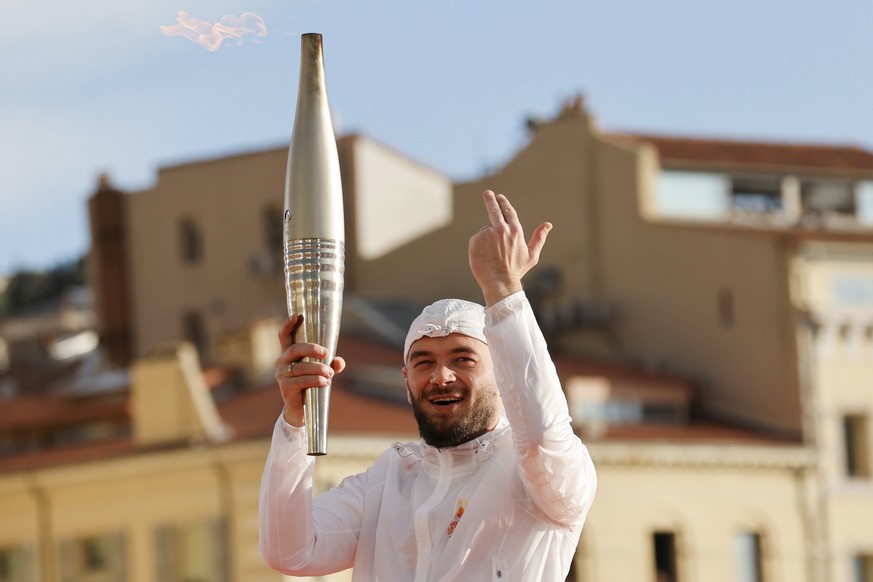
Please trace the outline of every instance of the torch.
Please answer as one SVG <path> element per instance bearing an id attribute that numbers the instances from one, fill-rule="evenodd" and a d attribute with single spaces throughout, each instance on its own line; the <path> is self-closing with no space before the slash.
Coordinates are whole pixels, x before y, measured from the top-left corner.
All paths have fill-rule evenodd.
<path id="1" fill-rule="evenodd" d="M 289 315 L 300 314 L 304 319 L 295 331 L 295 341 L 316 343 L 327 348 L 329 355 L 322 361 L 329 365 L 334 358 L 339 329 L 344 281 L 344 223 L 342 189 L 337 148 L 327 99 L 321 33 L 302 34 L 300 76 L 295 118 L 287 165 L 285 196 L 284 231 L 285 287 Z M 305 422 L 309 455 L 326 455 L 328 413 L 330 389 L 329 385 L 325 387 L 310 387 L 305 392 Z"/>

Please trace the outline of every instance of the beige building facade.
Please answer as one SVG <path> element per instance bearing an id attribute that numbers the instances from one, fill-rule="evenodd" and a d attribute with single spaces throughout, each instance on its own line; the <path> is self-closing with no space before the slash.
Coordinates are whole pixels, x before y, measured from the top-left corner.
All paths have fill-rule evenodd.
<path id="1" fill-rule="evenodd" d="M 286 578 L 264 566 L 257 549 L 257 506 L 260 477 L 269 444 L 268 431 L 277 414 L 277 397 L 270 386 L 218 408 L 218 418 L 209 411 L 194 412 L 206 388 L 184 372 L 193 347 L 184 345 L 138 362 L 133 379 L 133 436 L 132 440 L 72 447 L 68 451 L 0 463 L 0 574 L 5 582 L 43 581 L 110 582 L 277 581 Z M 716 435 L 689 433 L 686 443 L 624 437 L 589 444 L 598 469 L 599 489 L 569 580 L 579 581 L 644 580 L 703 580 L 714 582 L 742 580 L 793 581 L 814 580 L 807 551 L 816 532 L 813 492 L 815 466 L 811 452 L 802 446 L 762 441 L 742 442 L 749 434 Z M 392 441 L 414 438 L 411 432 L 385 433 L 391 416 L 373 419 L 382 433 L 337 431 L 331 434 L 328 456 L 318 460 L 314 485 L 319 492 L 339 483 L 344 476 L 364 470 Z M 272 405 L 257 405 L 258 429 L 251 433 L 239 419 L 252 420 L 252 397 Z M 349 581 L 350 571 L 311 580 Z M 338 406 L 343 407 L 344 385 L 334 391 Z M 216 421 L 226 424 L 227 432 L 212 430 Z M 162 411 L 175 421 L 161 422 Z"/>
<path id="2" fill-rule="evenodd" d="M 284 578 L 264 565 L 257 548 L 257 507 L 260 476 L 269 442 L 264 438 L 213 447 L 182 448 L 171 451 L 134 453 L 112 460 L 25 471 L 0 476 L 0 507 L 3 517 L 0 527 L 0 579 L 6 582 L 75 582 L 163 582 L 278 581 Z M 391 440 L 387 437 L 373 441 L 359 437 L 333 440 L 332 455 L 325 478 L 332 478 L 337 471 L 362 471 Z"/>
<path id="3" fill-rule="evenodd" d="M 14 581 L 160 582 L 180 581 L 277 581 L 285 578 L 265 567 L 257 550 L 257 493 L 268 440 L 260 439 L 212 447 L 137 454 L 113 460 L 26 471 L 0 476 L 0 503 L 4 518 L 0 530 L 0 548 L 7 561 L 5 580 Z M 571 581 L 654 580 L 657 562 L 677 573 L 675 579 L 714 582 L 744 580 L 743 571 L 761 571 L 762 580 L 785 582 L 813 580 L 806 551 L 813 526 L 800 509 L 806 503 L 803 479 L 812 464 L 804 452 L 735 447 L 692 447 L 638 444 L 591 446 L 599 474 L 600 491 L 582 538 Z M 391 436 L 332 438 L 330 455 L 319 462 L 317 480 L 323 487 L 365 467 L 392 442 Z M 347 573 L 323 578 L 327 580 L 349 580 Z"/>
<path id="4" fill-rule="evenodd" d="M 92 279 L 99 290 L 108 273 L 127 272 L 127 290 L 115 281 L 107 281 L 100 295 L 106 299 L 124 295 L 134 355 L 140 356 L 160 342 L 185 339 L 193 342 L 205 359 L 209 360 L 217 337 L 248 325 L 252 320 L 286 313 L 282 267 L 283 196 L 287 147 L 159 169 L 155 187 L 123 197 L 123 203 L 109 210 L 106 222 L 125 224 L 127 245 L 120 260 L 94 264 Z M 357 275 L 366 271 L 360 264 L 386 254 L 429 231 L 445 226 L 452 220 L 451 181 L 439 173 L 365 137 L 352 135 L 338 140 L 344 184 L 347 235 L 346 258 L 346 285 L 353 293 Z M 98 239 L 91 252 L 97 256 L 104 247 Z"/>
<path id="5" fill-rule="evenodd" d="M 821 508 L 824 518 L 823 528 L 829 540 L 826 557 L 830 579 L 839 580 L 852 579 L 869 580 L 873 574 L 873 475 L 871 468 L 873 441 L 870 425 L 873 414 L 873 245 L 835 243 L 808 245 L 797 259 L 794 267 L 796 303 L 808 317 L 800 327 L 811 408 L 812 438 L 820 452 Z"/>
<path id="6" fill-rule="evenodd" d="M 578 430 L 591 448 L 601 484 L 569 579 L 578 581 L 713 582 L 873 581 L 873 430 L 873 228 L 873 154 L 857 148 L 673 138 L 603 132 L 579 100 L 564 107 L 554 120 L 534 126 L 528 143 L 496 173 L 461 184 L 362 135 L 339 139 L 347 229 L 346 316 L 382 331 L 382 371 L 387 389 L 402 394 L 389 334 L 408 323 L 379 308 L 398 300 L 420 305 L 444 296 L 481 300 L 467 266 L 467 241 L 486 221 L 480 194 L 485 188 L 507 193 L 529 231 L 543 220 L 555 224 L 540 264 L 526 279 L 527 290 L 563 376 Z M 94 240 L 94 282 L 98 298 L 116 297 L 111 333 L 128 333 L 118 352 L 132 354 L 131 439 L 57 467 L 58 457 L 0 463 L 0 580 L 228 580 L 281 580 L 257 556 L 257 492 L 271 421 L 278 415 L 278 396 L 268 387 L 210 405 L 209 390 L 191 369 L 191 352 L 175 350 L 170 368 L 154 368 L 167 342 L 190 341 L 204 363 L 244 363 L 248 379 L 264 378 L 270 347 L 247 332 L 253 322 L 281 318 L 285 311 L 280 255 L 285 147 L 161 169 L 151 190 L 109 196 L 101 220 L 127 236 Z M 343 420 L 317 470 L 317 487 L 324 488 L 367 466 L 389 442 L 415 433 L 385 420 L 378 431 Z M 355 394 L 351 383 L 335 395 L 355 411 L 379 401 Z M 348 352 L 350 365 L 373 365 L 374 351 Z M 410 415 L 403 407 L 379 406 L 373 415 Z M 164 410 L 174 391 L 183 396 L 179 406 Z M 257 342 L 259 356 L 240 353 Z"/>
<path id="7" fill-rule="evenodd" d="M 614 442 L 591 445 L 598 471 L 598 497 L 584 530 L 577 558 L 576 581 L 655 580 L 730 582 L 750 580 L 816 580 L 814 559 L 807 552 L 816 534 L 813 488 L 814 461 L 809 451 L 798 448 L 699 443 L 680 445 L 666 443 Z"/>

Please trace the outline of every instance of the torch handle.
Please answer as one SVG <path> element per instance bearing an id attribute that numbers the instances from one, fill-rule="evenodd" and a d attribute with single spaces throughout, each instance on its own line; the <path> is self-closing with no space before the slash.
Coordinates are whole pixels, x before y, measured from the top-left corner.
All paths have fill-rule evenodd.
<path id="1" fill-rule="evenodd" d="M 326 239 L 294 239 L 285 244 L 285 282 L 289 314 L 300 314 L 304 319 L 295 332 L 294 342 L 314 343 L 325 347 L 329 353 L 323 362 L 329 365 L 334 359 L 339 330 L 344 282 L 344 242 Z M 306 390 L 304 415 L 308 444 L 308 455 L 326 455 L 326 442 L 330 385 L 323 387 L 313 387 Z"/>

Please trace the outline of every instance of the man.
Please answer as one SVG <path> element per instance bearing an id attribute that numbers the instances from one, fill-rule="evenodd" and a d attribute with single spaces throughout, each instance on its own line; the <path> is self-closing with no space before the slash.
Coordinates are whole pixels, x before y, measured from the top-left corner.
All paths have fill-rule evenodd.
<path id="1" fill-rule="evenodd" d="M 321 575 L 353 567 L 355 581 L 563 581 L 567 575 L 596 486 L 596 475 L 587 449 L 573 433 L 564 395 L 541 333 L 522 289 L 521 278 L 536 264 L 552 224 L 541 224 L 527 243 L 515 210 L 504 196 L 485 191 L 484 201 L 491 224 L 473 236 L 468 246 L 471 271 L 483 293 L 487 308 L 461 300 L 442 300 L 430 306 L 412 323 L 405 343 L 403 376 L 422 439 L 418 442 L 393 445 L 366 472 L 346 478 L 339 486 L 313 500 L 311 491 L 314 460 L 306 455 L 302 391 L 309 386 L 324 385 L 346 366 L 340 357 L 329 365 L 300 361 L 303 357 L 325 358 L 328 352 L 318 345 L 293 343 L 291 336 L 298 319 L 292 316 L 279 332 L 283 353 L 277 361 L 277 379 L 286 408 L 277 423 L 261 487 L 260 510 L 260 549 L 270 567 L 290 575 Z"/>

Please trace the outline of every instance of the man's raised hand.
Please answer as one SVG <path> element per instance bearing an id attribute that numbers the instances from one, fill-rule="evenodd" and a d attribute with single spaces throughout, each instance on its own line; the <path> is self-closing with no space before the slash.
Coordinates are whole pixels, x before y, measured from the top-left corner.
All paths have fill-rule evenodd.
<path id="1" fill-rule="evenodd" d="M 484 295 L 486 306 L 491 306 L 506 297 L 522 289 L 521 280 L 526 273 L 537 264 L 548 234 L 552 228 L 552 224 L 548 222 L 539 225 L 532 234 L 530 241 L 526 241 L 523 230 L 515 209 L 504 195 L 487 190 L 483 195 L 486 211 L 491 224 L 481 229 L 470 239 L 468 253 L 471 270 Z"/>

